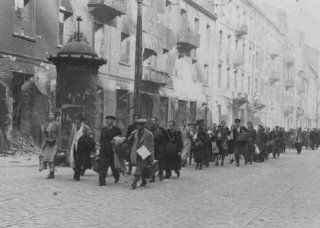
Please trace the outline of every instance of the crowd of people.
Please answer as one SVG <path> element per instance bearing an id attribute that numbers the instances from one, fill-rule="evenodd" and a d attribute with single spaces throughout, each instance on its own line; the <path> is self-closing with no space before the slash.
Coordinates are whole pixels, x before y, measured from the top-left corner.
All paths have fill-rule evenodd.
<path id="1" fill-rule="evenodd" d="M 161 126 L 157 117 L 152 117 L 150 121 L 141 118 L 136 114 L 132 124 L 128 126 L 126 134 L 123 133 L 119 127 L 115 126 L 116 116 L 106 116 L 106 125 L 102 128 L 99 141 L 95 142 L 92 130 L 85 123 L 85 118 L 82 114 L 78 114 L 69 138 L 68 148 L 69 162 L 74 171 L 74 181 L 80 181 L 80 177 L 85 174 L 85 170 L 93 168 L 99 175 L 99 186 L 106 186 L 106 176 L 110 167 L 115 183 L 119 183 L 121 175 L 134 175 L 130 188 L 135 189 L 139 186 L 146 186 L 148 182 L 155 182 L 157 176 L 160 181 L 172 178 L 172 171 L 179 179 L 183 167 L 194 164 L 196 170 L 201 170 L 212 163 L 216 166 L 224 166 L 225 159 L 239 167 L 242 157 L 245 165 L 268 160 L 270 153 L 273 158 L 277 158 L 288 149 L 296 149 L 300 155 L 303 147 L 314 149 L 318 148 L 320 143 L 320 131 L 315 129 L 302 131 L 301 128 L 287 131 L 277 126 L 273 130 L 260 125 L 256 130 L 251 121 L 242 126 L 240 119 L 235 119 L 234 124 L 229 128 L 224 120 L 219 125 L 215 124 L 211 127 L 207 127 L 207 121 L 203 119 L 191 123 L 184 119 L 178 129 L 176 121 L 169 121 L 167 129 Z M 54 159 L 59 147 L 60 139 L 59 124 L 52 113 L 43 128 L 44 138 L 39 159 L 40 163 L 39 172 L 49 166 L 49 173 L 47 179 L 53 179 L 55 170 Z"/>

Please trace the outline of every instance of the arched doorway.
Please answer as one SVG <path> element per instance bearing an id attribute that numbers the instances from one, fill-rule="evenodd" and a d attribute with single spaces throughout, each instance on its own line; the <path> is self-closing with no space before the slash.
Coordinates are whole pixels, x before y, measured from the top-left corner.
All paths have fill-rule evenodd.
<path id="1" fill-rule="evenodd" d="M 141 117 L 146 119 L 150 119 L 152 117 L 153 113 L 153 106 L 154 106 L 152 97 L 150 95 L 146 94 L 142 94 L 141 99 Z"/>

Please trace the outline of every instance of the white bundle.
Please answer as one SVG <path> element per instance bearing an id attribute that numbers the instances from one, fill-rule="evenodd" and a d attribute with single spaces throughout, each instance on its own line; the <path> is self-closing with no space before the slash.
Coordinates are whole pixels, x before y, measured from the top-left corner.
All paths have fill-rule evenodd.
<path id="1" fill-rule="evenodd" d="M 112 140 L 114 144 L 114 146 L 117 146 L 123 143 L 125 143 L 123 142 L 127 139 L 126 138 L 121 136 L 117 136 L 112 139 Z"/>

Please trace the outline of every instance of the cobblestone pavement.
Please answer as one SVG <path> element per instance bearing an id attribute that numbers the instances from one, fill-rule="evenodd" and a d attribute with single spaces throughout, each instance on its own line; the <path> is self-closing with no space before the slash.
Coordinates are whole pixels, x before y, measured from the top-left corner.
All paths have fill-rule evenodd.
<path id="1" fill-rule="evenodd" d="M 184 168 L 180 179 L 172 179 L 150 184 L 146 187 L 139 188 L 135 191 L 128 189 L 132 177 L 124 177 L 118 185 L 114 184 L 111 176 L 107 180 L 108 184 L 104 187 L 97 187 L 98 176 L 93 172 L 87 172 L 80 182 L 73 182 L 71 169 L 58 167 L 55 180 L 45 180 L 46 172 L 37 172 L 36 162 L 34 158 L 25 162 L 15 163 L 0 159 L 0 227 L 130 227 L 191 228 L 214 227 L 320 227 L 320 184 L 319 180 L 320 172 L 320 153 L 315 151 L 303 151 L 302 156 L 290 151 L 276 159 L 271 159 L 266 163 L 237 167 L 228 164 L 224 167 L 210 167 L 201 171 L 194 170 L 194 165 Z"/>

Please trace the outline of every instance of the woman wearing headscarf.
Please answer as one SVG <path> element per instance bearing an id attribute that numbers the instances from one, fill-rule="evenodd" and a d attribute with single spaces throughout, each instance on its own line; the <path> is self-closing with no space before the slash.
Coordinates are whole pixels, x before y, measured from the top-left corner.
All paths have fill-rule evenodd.
<path id="1" fill-rule="evenodd" d="M 59 147 L 60 137 L 60 127 L 59 123 L 55 119 L 55 115 L 54 113 L 50 113 L 48 118 L 48 122 L 43 126 L 43 140 L 41 148 L 42 148 L 42 152 L 40 158 L 41 162 L 45 163 L 43 164 L 48 164 L 49 168 L 49 173 L 47 177 L 47 179 L 52 179 L 55 177 L 54 174 L 55 170 L 54 163 L 54 158 L 57 152 Z M 41 171 L 43 167 L 40 167 L 39 171 Z"/>

